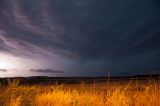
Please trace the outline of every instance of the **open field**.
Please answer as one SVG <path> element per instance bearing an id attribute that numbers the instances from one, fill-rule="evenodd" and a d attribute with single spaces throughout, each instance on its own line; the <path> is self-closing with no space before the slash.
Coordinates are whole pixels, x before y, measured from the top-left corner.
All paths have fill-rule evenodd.
<path id="1" fill-rule="evenodd" d="M 19 85 L 19 81 L 17 80 L 8 80 L 8 85 L 1 85 L 0 90 L 0 106 L 160 106 L 160 85 L 159 80 L 155 80 L 153 79 L 151 80 L 141 80 L 115 81 L 111 81 L 101 82 L 94 80 L 94 83 L 84 83 L 83 81 L 79 84 L 57 84 L 51 84 L 45 85 L 41 84 L 29 85 Z"/>

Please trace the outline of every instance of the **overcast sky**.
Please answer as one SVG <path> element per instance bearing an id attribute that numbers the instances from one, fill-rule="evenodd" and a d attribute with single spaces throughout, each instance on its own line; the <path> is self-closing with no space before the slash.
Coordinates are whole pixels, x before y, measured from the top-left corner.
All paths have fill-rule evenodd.
<path id="1" fill-rule="evenodd" d="M 59 76 L 106 76 L 109 71 L 111 75 L 130 75 L 151 73 L 156 72 L 160 72 L 160 0 L 0 0 L 0 60 L 1 64 L 0 71 L 0 77 L 13 76 L 27 76 L 36 75 Z M 4 63 L 11 66 L 6 67 L 2 67 Z"/>

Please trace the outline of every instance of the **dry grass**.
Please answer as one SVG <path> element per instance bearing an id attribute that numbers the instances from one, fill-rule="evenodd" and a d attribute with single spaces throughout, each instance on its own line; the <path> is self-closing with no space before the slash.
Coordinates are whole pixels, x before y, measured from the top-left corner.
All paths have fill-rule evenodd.
<path id="1" fill-rule="evenodd" d="M 0 88 L 0 106 L 160 106 L 160 86 L 157 82 L 156 84 L 155 81 L 144 84 L 132 84 L 132 83 L 121 85 L 123 84 L 116 84 L 110 85 L 109 89 L 106 83 L 102 86 L 103 85 L 95 84 L 89 85 L 85 84 L 75 85 L 65 85 L 37 86 L 18 86 L 17 80 L 13 82 L 9 82 L 9 86 L 8 87 L 4 89 Z"/>

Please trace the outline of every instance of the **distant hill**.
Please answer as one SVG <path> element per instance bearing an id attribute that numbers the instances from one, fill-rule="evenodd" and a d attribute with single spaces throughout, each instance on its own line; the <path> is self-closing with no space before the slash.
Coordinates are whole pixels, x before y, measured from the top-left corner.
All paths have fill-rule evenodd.
<path id="1" fill-rule="evenodd" d="M 24 77 L 20 77 L 6 78 L 0 78 L 0 83 L 3 84 L 7 84 L 7 81 L 8 79 L 13 80 L 19 80 L 20 82 L 20 84 L 53 84 L 57 83 L 59 84 L 64 83 L 71 84 L 75 84 L 83 82 L 88 83 L 93 83 L 94 81 L 99 82 L 106 82 L 107 80 L 112 81 L 120 81 L 135 80 L 146 80 L 151 79 L 160 80 L 160 74 L 154 74 L 150 75 L 136 75 L 132 76 L 116 77 L 105 77 L 107 76 L 99 77 L 55 77 L 39 76 Z"/>

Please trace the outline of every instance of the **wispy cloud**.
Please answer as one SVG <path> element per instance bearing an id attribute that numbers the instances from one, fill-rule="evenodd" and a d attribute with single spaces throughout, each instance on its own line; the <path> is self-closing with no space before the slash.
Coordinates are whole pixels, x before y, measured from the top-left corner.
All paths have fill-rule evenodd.
<path id="1" fill-rule="evenodd" d="M 66 72 L 62 71 L 51 69 L 30 69 L 31 72 L 46 73 L 50 73 L 63 74 Z"/>
<path id="2" fill-rule="evenodd" d="M 4 69 L 0 69 L 0 72 L 7 72 L 9 70 Z"/>

